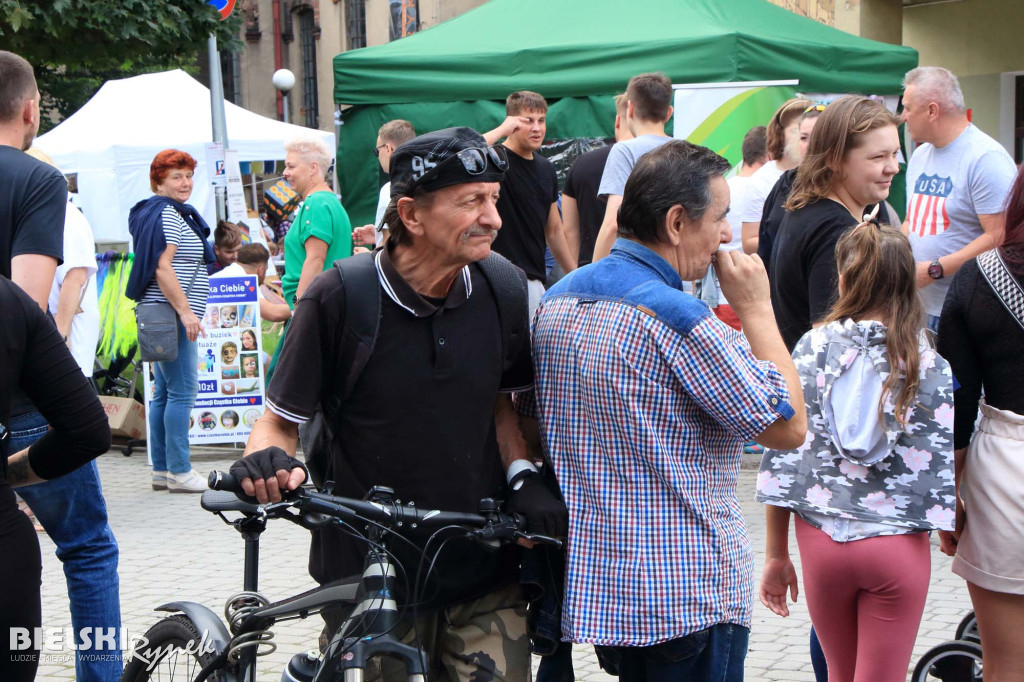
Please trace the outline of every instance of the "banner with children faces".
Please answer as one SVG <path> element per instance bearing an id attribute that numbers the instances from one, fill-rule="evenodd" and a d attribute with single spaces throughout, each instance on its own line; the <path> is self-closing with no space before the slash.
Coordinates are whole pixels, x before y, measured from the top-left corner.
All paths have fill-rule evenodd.
<path id="1" fill-rule="evenodd" d="M 256 276 L 244 277 L 211 277 L 205 315 L 202 321 L 205 336 L 198 339 L 198 395 L 190 417 L 189 443 L 244 442 L 264 408 L 264 363 L 261 350 L 261 339 Z"/>

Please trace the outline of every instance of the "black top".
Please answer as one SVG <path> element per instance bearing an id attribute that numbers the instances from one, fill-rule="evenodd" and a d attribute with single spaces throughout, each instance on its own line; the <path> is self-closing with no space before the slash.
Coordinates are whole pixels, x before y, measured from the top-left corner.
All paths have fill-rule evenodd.
<path id="1" fill-rule="evenodd" d="M 553 163 L 536 152 L 532 160 L 528 160 L 509 150 L 507 154 L 509 166 L 502 183 L 497 208 L 502 220 L 502 227 L 492 248 L 525 271 L 529 279 L 544 281 L 546 277 L 544 254 L 546 244 L 545 229 L 552 204 L 558 200 L 558 179 Z"/>
<path id="2" fill-rule="evenodd" d="M 35 254 L 55 257 L 61 264 L 63 255 L 63 234 L 67 195 L 67 184 L 61 173 L 53 167 L 36 159 L 13 147 L 0 144 L 0 275 L 11 278 L 11 258 L 20 255 Z"/>
<path id="3" fill-rule="evenodd" d="M 1024 415 L 1024 385 L 1020 382 L 1024 374 L 1024 331 L 1002 304 L 980 270 L 975 260 L 971 258 L 954 275 L 944 302 L 939 325 L 937 350 L 950 364 L 958 386 L 954 394 L 954 448 L 968 448 L 973 431 L 982 390 L 988 405 Z M 1016 280 L 1024 287 L 1024 277 L 1017 275 Z"/>
<path id="4" fill-rule="evenodd" d="M 598 196 L 598 191 L 605 166 L 613 145 L 606 145 L 583 154 L 573 164 L 566 176 L 563 194 L 576 200 L 579 219 L 579 252 L 578 265 L 581 267 L 591 262 L 596 241 L 606 210 L 607 200 L 606 196 Z"/>
<path id="5" fill-rule="evenodd" d="M 799 210 L 785 214 L 775 239 L 769 269 L 772 301 L 776 321 L 787 347 L 791 352 L 804 333 L 811 329 L 812 324 L 825 316 L 836 298 L 838 278 L 835 256 L 835 246 L 842 234 L 859 223 L 841 203 L 828 199 L 822 199 Z"/>
<path id="6" fill-rule="evenodd" d="M 29 448 L 29 464 L 41 478 L 52 479 L 70 472 L 110 449 L 110 432 L 107 417 L 93 389 L 61 339 L 53 323 L 31 298 L 8 279 L 0 277 L 0 356 L 0 421 L 7 428 L 11 410 L 12 394 L 16 388 L 22 389 L 53 428 Z M 6 478 L 8 453 L 5 439 L 0 458 L 0 507 L 5 511 L 14 506 L 13 494 Z"/>
<path id="7" fill-rule="evenodd" d="M 395 271 L 385 251 L 382 260 L 381 320 L 375 346 L 332 430 L 336 438 L 330 453 L 337 494 L 362 498 L 374 484 L 392 487 L 403 502 L 415 501 L 418 507 L 477 512 L 481 498 L 505 498 L 505 479 L 495 436 L 493 409 L 500 389 L 532 385 L 532 365 L 527 343 L 515 368 L 503 373 L 501 329 L 496 302 L 485 275 L 473 264 L 457 277 L 444 301 L 422 298 Z M 307 418 L 332 392 L 340 397 L 344 387 L 320 378 L 346 376 L 330 363 L 338 355 L 344 323 L 344 290 L 335 268 L 316 278 L 298 304 L 268 391 L 268 402 L 299 418 Z M 447 544 L 435 568 L 444 579 L 444 590 L 432 601 L 433 605 L 456 603 L 487 592 L 517 577 L 518 561 L 513 545 L 494 553 L 473 543 L 454 541 Z M 310 574 L 321 583 L 361 572 L 367 546 L 341 532 L 331 529 L 315 532 L 310 557 Z M 419 554 L 399 541 L 390 545 L 413 582 Z M 438 583 L 432 579 L 425 593 L 434 593 Z M 417 538 L 422 548 L 428 536 Z"/>
<path id="8" fill-rule="evenodd" d="M 796 173 L 796 169 L 784 171 L 767 197 L 764 204 L 759 230 L 759 236 L 757 254 L 766 265 L 770 263 L 775 240 L 786 211 L 783 206 L 789 196 Z"/>

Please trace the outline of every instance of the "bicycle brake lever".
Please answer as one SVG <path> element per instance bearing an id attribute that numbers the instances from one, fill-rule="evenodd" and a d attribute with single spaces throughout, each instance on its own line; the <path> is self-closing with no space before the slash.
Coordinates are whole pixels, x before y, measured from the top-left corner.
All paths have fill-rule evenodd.
<path id="1" fill-rule="evenodd" d="M 514 534 L 517 539 L 522 539 L 537 544 L 548 545 L 558 549 L 563 548 L 563 542 L 555 538 L 534 534 L 530 534 L 518 531 Z"/>

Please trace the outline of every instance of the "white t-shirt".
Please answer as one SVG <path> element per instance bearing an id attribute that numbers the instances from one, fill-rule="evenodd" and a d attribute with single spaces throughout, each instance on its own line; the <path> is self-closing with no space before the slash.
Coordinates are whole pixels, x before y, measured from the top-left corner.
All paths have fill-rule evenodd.
<path id="1" fill-rule="evenodd" d="M 390 202 L 390 193 L 391 185 L 390 181 L 381 188 L 374 222 L 375 230 L 374 234 L 375 242 L 375 247 L 381 246 L 383 239 L 383 231 L 388 228 L 383 222 L 383 216 Z"/>
<path id="2" fill-rule="evenodd" d="M 768 161 L 751 176 L 743 203 L 731 202 L 737 208 L 736 212 L 741 222 L 752 223 L 760 223 L 764 204 L 783 171 L 779 169 L 775 161 Z"/>
<path id="3" fill-rule="evenodd" d="M 730 209 L 727 215 L 727 220 L 732 231 L 732 239 L 728 244 L 724 244 L 720 247 L 722 251 L 738 250 L 742 248 L 742 222 L 738 209 L 745 201 L 753 176 L 742 177 L 735 175 L 727 179 L 730 190 Z M 715 280 L 718 287 L 718 297 L 720 305 L 728 303 L 722 292 L 716 276 Z"/>
<path id="4" fill-rule="evenodd" d="M 245 271 L 242 265 L 237 262 L 235 262 L 210 276 L 210 278 L 231 277 L 256 277 L 256 275 L 252 275 Z M 260 287 L 257 288 L 258 299 L 263 300 L 265 297 Z"/>
<path id="5" fill-rule="evenodd" d="M 100 318 L 96 277 L 97 265 L 93 233 L 85 216 L 69 201 L 66 208 L 63 244 L 63 263 L 58 267 L 48 300 L 48 307 L 53 316 L 57 313 L 60 289 L 68 272 L 75 268 L 87 268 L 88 275 L 79 306 L 83 312 L 73 315 L 69 334 L 70 350 L 75 360 L 87 377 L 92 377 L 100 331 Z"/>

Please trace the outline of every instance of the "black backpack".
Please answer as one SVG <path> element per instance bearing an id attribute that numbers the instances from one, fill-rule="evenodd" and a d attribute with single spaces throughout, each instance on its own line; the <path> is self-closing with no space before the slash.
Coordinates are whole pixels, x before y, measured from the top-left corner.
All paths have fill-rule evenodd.
<path id="1" fill-rule="evenodd" d="M 380 325 L 382 294 L 374 259 L 375 253 L 357 255 L 335 261 L 334 266 L 342 283 L 345 300 L 345 316 L 335 380 L 343 385 L 342 393 L 332 392 L 328 398 L 321 397 L 321 407 L 300 431 L 300 439 L 313 482 L 319 489 L 331 478 L 329 446 L 333 438 L 331 427 L 340 414 L 346 400 L 350 398 L 358 379 L 373 353 Z M 524 271 L 493 251 L 488 258 L 477 263 L 488 281 L 497 303 L 502 339 L 502 370 L 509 370 L 515 363 L 528 336 L 528 304 L 527 281 Z"/>

